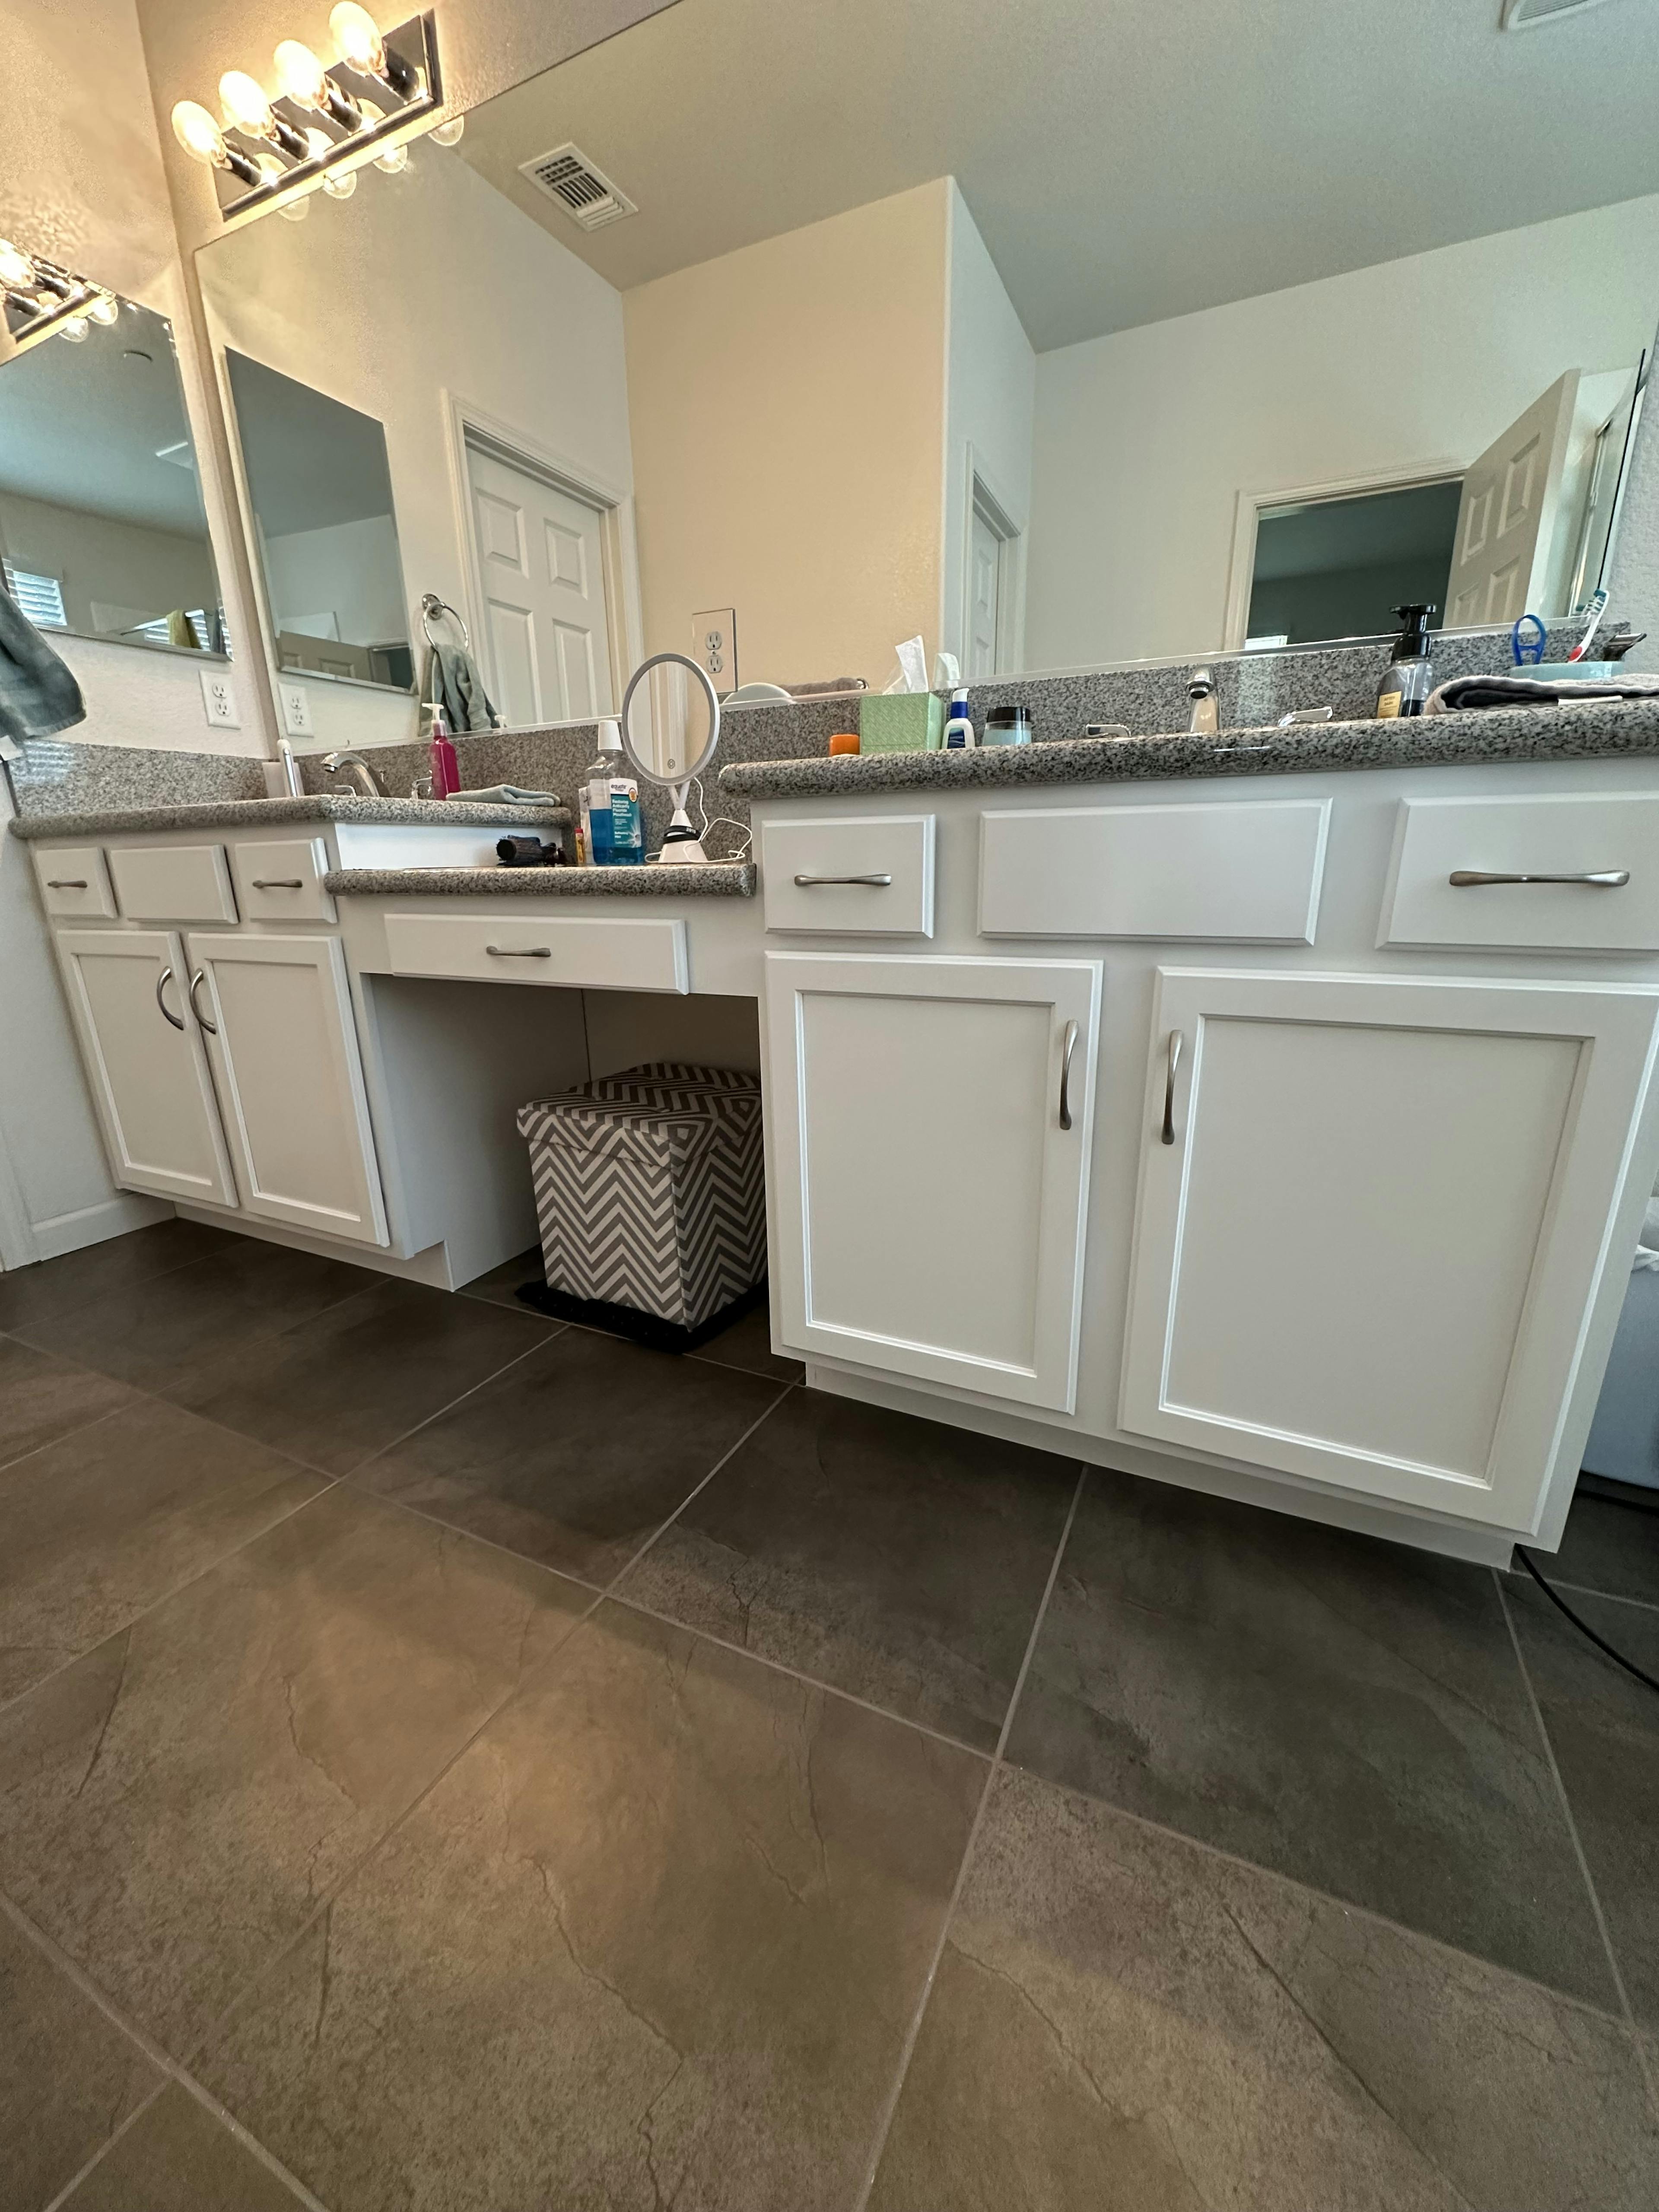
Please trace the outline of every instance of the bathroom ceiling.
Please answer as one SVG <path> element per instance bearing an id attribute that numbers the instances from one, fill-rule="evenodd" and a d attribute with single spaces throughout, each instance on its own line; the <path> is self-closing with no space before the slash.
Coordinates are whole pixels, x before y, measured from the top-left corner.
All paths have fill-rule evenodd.
<path id="1" fill-rule="evenodd" d="M 679 0 L 660 14 L 474 111 L 459 153 L 599 273 L 623 289 L 946 173 L 955 174 L 1034 344 L 1039 350 L 1659 190 L 1659 138 L 1651 119 L 1659 74 L 1659 6 L 1624 0 L 1520 34 L 1500 33 L 1498 0 L 1266 0 L 1242 12 L 1234 0 L 823 0 L 782 9 L 773 0 Z M 572 140 L 639 206 L 638 214 L 589 235 L 517 173 L 518 164 Z"/>

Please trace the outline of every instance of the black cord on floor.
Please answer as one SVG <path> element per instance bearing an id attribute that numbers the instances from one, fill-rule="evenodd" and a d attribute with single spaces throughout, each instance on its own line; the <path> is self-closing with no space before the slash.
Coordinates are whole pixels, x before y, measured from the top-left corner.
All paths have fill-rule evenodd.
<path id="1" fill-rule="evenodd" d="M 1575 1613 L 1542 1575 L 1523 1547 L 1516 1545 L 1515 1553 L 1552 1602 L 1577 1630 L 1613 1662 L 1650 1689 L 1659 1693 L 1659 1681 L 1621 1655 Z"/>

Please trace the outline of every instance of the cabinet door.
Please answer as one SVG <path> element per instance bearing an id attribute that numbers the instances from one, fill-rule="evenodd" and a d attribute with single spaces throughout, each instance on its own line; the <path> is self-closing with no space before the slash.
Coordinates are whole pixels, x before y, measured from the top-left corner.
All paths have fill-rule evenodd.
<path id="1" fill-rule="evenodd" d="M 767 955 L 768 1149 L 781 1333 L 792 1348 L 1024 1403 L 1069 1411 L 1074 1406 L 1084 1224 L 1092 1123 L 1101 971 L 1098 963 Z"/>
<path id="2" fill-rule="evenodd" d="M 189 1200 L 235 1206 L 236 1194 L 199 1033 L 185 1011 L 186 971 L 179 939 L 167 932 L 56 931 L 55 936 L 69 1003 L 117 1183 L 124 1188 Z"/>
<path id="3" fill-rule="evenodd" d="M 1120 1422 L 1125 1430 L 1366 1493 L 1516 1528 L 1530 1526 L 1556 1456 L 1589 1317 L 1598 1298 L 1620 1297 L 1630 1257 L 1608 1238 L 1650 1077 L 1659 994 L 1625 988 L 1163 970 L 1157 993 Z M 1170 1036 L 1182 1040 L 1173 1086 L 1169 1079 Z"/>
<path id="4" fill-rule="evenodd" d="M 343 955 L 338 941 L 331 938 L 192 934 L 189 938 L 191 1006 L 207 1035 L 212 1069 L 247 1212 L 325 1235 L 385 1245 L 389 1240 Z"/>

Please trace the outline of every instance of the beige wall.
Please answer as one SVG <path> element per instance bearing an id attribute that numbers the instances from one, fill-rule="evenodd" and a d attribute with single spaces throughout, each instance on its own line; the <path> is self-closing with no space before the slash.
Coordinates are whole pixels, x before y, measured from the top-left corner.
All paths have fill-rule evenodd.
<path id="1" fill-rule="evenodd" d="M 949 180 L 939 180 L 637 288 L 623 295 L 639 542 L 647 650 L 688 650 L 693 612 L 735 606 L 741 680 L 793 683 L 861 674 L 878 689 L 889 678 L 896 641 L 921 631 L 932 657 L 939 641 Z"/>

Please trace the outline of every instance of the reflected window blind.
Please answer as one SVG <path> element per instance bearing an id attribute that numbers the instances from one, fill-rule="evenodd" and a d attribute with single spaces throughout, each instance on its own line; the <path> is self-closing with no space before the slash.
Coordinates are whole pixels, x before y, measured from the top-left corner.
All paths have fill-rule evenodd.
<path id="1" fill-rule="evenodd" d="M 55 577 L 18 569 L 8 560 L 3 564 L 5 584 L 23 615 L 38 628 L 67 628 L 60 581 Z"/>

